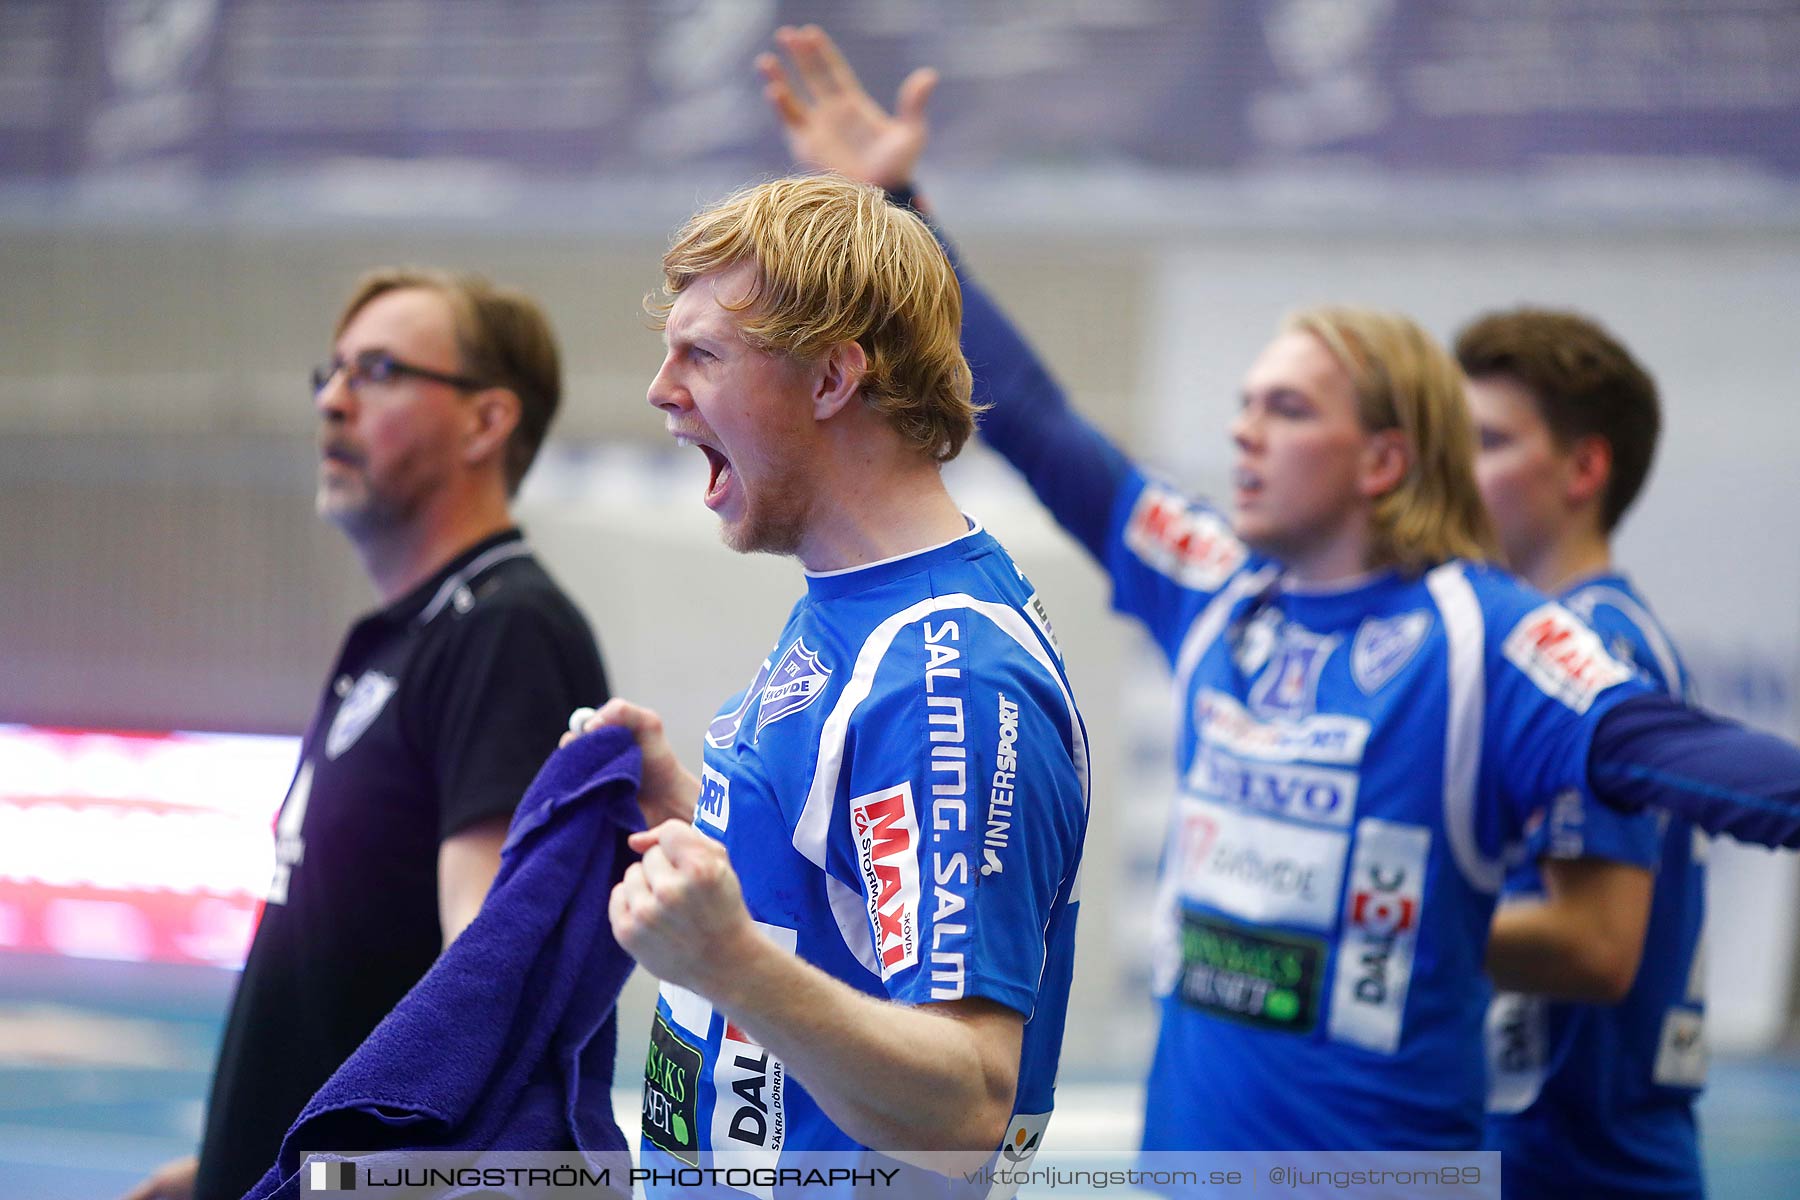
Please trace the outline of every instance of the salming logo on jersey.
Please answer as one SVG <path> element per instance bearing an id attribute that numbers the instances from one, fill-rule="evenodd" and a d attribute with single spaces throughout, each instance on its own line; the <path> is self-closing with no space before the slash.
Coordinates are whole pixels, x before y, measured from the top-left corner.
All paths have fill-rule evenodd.
<path id="1" fill-rule="evenodd" d="M 859 860 L 876 951 L 883 980 L 918 962 L 917 918 L 920 900 L 919 855 L 920 836 L 910 783 L 902 782 L 895 787 L 858 797 L 850 801 L 851 825 Z"/>
<path id="2" fill-rule="evenodd" d="M 932 942 L 930 960 L 931 997 L 935 1000 L 959 999 L 965 994 L 965 955 L 957 947 L 968 932 L 965 922 L 951 919 L 964 912 L 970 873 L 968 857 L 962 850 L 944 848 L 958 843 L 940 835 L 965 833 L 968 828 L 968 754 L 961 685 L 962 675 L 959 626 L 955 620 L 927 621 L 924 626 L 924 644 L 927 654 L 925 685 L 930 754 L 933 901 Z"/>

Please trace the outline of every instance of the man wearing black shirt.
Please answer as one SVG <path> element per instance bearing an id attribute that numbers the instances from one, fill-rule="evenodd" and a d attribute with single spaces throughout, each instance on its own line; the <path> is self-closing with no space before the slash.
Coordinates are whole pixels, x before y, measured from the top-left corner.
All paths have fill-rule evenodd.
<path id="1" fill-rule="evenodd" d="M 337 323 L 333 361 L 313 376 L 319 425 L 318 511 L 349 536 L 384 604 L 351 628 L 305 735 L 299 767 L 277 821 L 277 870 L 227 1023 L 200 1155 L 165 1165 L 127 1200 L 236 1200 L 273 1164 L 283 1136 L 306 1102 L 474 917 L 496 873 L 511 812 L 577 706 L 595 704 L 608 693 L 598 653 L 583 617 L 534 560 L 511 521 L 509 502 L 543 440 L 561 394 L 558 355 L 548 323 L 532 300 L 477 278 L 414 270 L 385 270 L 364 278 Z"/>

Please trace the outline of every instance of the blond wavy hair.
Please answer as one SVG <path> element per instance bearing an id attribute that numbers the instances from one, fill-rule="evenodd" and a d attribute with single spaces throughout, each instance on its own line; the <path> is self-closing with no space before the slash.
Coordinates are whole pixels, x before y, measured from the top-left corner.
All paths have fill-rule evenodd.
<path id="1" fill-rule="evenodd" d="M 929 228 L 916 214 L 889 203 L 881 190 L 834 174 L 780 179 L 743 189 L 689 219 L 663 258 L 664 288 L 645 299 L 654 327 L 663 328 L 675 297 L 697 279 L 750 262 L 755 268 L 754 284 L 735 308 L 744 340 L 758 350 L 802 361 L 819 358 L 837 343 L 856 342 L 868 358 L 859 394 L 912 445 L 940 463 L 953 459 L 974 431 L 977 407 L 971 400 L 972 376 L 959 344 L 963 297 L 951 265 Z"/>
<path id="2" fill-rule="evenodd" d="M 1398 430 L 1404 435 L 1409 457 L 1408 471 L 1397 486 L 1374 500 L 1371 517 L 1370 567 L 1394 567 L 1416 573 L 1453 558 L 1487 561 L 1499 558 L 1496 538 L 1476 484 L 1474 473 L 1475 431 L 1464 393 L 1464 377 L 1456 361 L 1429 333 L 1403 315 L 1353 307 L 1329 306 L 1289 314 L 1281 329 L 1310 334 L 1323 343 L 1349 375 L 1355 390 L 1361 423 L 1368 431 Z"/>

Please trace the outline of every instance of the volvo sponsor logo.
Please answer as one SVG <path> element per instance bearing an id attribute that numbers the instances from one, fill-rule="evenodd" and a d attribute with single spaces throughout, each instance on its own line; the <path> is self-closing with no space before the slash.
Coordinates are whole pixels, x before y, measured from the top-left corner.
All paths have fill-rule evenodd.
<path id="1" fill-rule="evenodd" d="M 1355 809 L 1360 776 L 1354 771 L 1268 763 L 1242 759 L 1211 746 L 1202 745 L 1187 776 L 1190 789 L 1211 795 L 1248 809 L 1339 827 L 1348 827 Z"/>

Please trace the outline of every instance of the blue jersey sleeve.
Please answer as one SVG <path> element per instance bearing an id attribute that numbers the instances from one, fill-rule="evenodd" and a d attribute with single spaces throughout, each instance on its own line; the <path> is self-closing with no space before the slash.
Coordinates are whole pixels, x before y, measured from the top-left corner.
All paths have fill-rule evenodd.
<path id="1" fill-rule="evenodd" d="M 1628 666 L 1609 654 L 1598 634 L 1563 606 L 1508 580 L 1495 584 L 1490 574 L 1486 723 L 1493 764 L 1514 837 L 1544 827 L 1563 830 L 1566 840 L 1558 857 L 1615 857 L 1645 866 L 1654 861 L 1654 827 L 1646 822 L 1619 822 L 1617 813 L 1594 803 L 1586 769 L 1594 731 L 1603 713 L 1627 697 L 1649 691 L 1649 686 Z"/>
<path id="2" fill-rule="evenodd" d="M 1800 848 L 1800 749 L 1781 739 L 1744 728 L 1651 693 L 1633 699 L 1605 713 L 1594 735 L 1590 765 L 1591 786 L 1602 801 L 1628 809 L 1655 807 L 1692 821 L 1710 834 L 1727 834 L 1742 841 L 1776 847 Z"/>
<path id="3" fill-rule="evenodd" d="M 1246 566 L 1251 557 L 1222 514 L 1146 477 L 1123 453 L 1071 408 L 1061 388 L 993 302 L 963 273 L 965 351 L 975 375 L 975 399 L 989 406 L 981 418 L 981 435 L 1023 475 L 1041 501 L 1112 577 L 1114 608 L 1142 620 L 1172 662 L 1182 636 L 1200 608 Z"/>
<path id="4" fill-rule="evenodd" d="M 944 609 L 900 630 L 876 670 L 869 697 L 857 710 L 846 749 L 848 823 L 858 880 L 884 987 L 892 998 L 909 1003 L 946 1002 L 979 995 L 1031 1016 L 1046 958 L 1045 933 L 1053 905 L 1073 882 L 1085 829 L 1085 737 L 1047 652 L 1018 610 L 997 606 Z"/>
<path id="5" fill-rule="evenodd" d="M 1661 862 L 1664 821 L 1652 814 L 1634 814 L 1597 802 L 1572 789 L 1530 821 L 1526 846 L 1528 860 L 1594 858 L 1654 869 Z M 1647 610 L 1622 581 L 1593 583 L 1565 595 L 1561 602 L 1593 629 L 1610 655 L 1634 671 L 1650 686 L 1680 698 L 1685 688 L 1685 673 L 1667 638 Z"/>
<path id="6" fill-rule="evenodd" d="M 1648 812 L 1629 812 L 1601 802 L 1573 787 L 1561 794 L 1546 807 L 1526 817 L 1525 857 L 1532 866 L 1542 859 L 1598 859 L 1654 870 L 1662 857 L 1663 824 Z M 1520 871 L 1508 875 L 1509 891 L 1521 878 Z M 1532 891 L 1537 887 L 1535 869 L 1529 875 Z"/>

